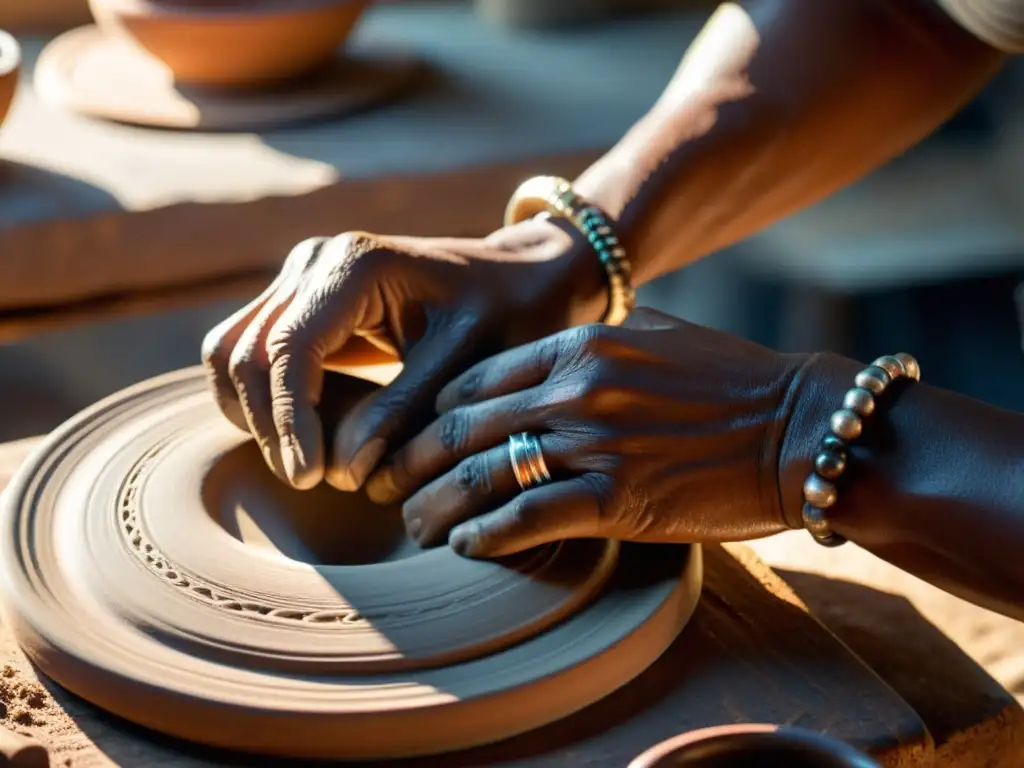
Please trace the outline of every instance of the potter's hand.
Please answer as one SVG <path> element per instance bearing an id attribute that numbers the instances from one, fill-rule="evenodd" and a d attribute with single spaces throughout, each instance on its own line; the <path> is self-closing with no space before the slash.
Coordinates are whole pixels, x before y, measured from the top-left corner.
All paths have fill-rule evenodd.
<path id="1" fill-rule="evenodd" d="M 529 221 L 479 240 L 399 238 L 357 233 L 305 241 L 292 251 L 275 282 L 253 302 L 212 330 L 203 343 L 203 357 L 219 406 L 229 419 L 255 436 L 269 465 L 280 477 L 298 488 L 309 488 L 325 479 L 345 491 L 359 487 L 387 450 L 401 445 L 432 418 L 435 397 L 446 382 L 471 364 L 496 351 L 599 316 L 604 309 L 604 275 L 594 254 L 552 222 Z M 326 369 L 380 360 L 403 358 L 404 369 L 395 382 L 358 406 L 328 438 L 328 450 L 318 410 Z"/>
<path id="2" fill-rule="evenodd" d="M 459 553 L 481 557 L 500 556 L 561 538 L 601 537 L 648 542 L 734 540 L 763 536 L 786 528 L 779 507 L 776 459 L 784 394 L 803 358 L 781 355 L 744 340 L 641 308 L 621 328 L 593 325 L 575 328 L 501 354 L 479 364 L 447 385 L 437 399 L 439 418 L 400 450 L 368 481 L 367 492 L 381 503 L 403 499 L 407 529 L 425 546 L 447 540 Z M 522 431 L 537 434 L 553 481 L 521 493 L 509 459 L 508 436 Z"/>

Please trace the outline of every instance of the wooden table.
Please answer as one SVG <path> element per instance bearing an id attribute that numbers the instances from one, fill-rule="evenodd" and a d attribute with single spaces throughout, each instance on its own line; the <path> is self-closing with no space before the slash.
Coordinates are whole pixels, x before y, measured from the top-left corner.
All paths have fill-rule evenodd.
<path id="1" fill-rule="evenodd" d="M 755 721 L 794 724 L 833 734 L 873 753 L 887 766 L 955 766 L 959 768 L 1017 766 L 1024 747 L 1024 715 L 1014 700 L 952 645 L 930 644 L 926 658 L 916 657 L 912 627 L 902 623 L 904 647 L 869 632 L 848 632 L 844 638 L 879 664 L 874 671 L 820 623 L 788 586 L 745 547 L 706 547 L 705 591 L 693 618 L 677 641 L 650 670 L 612 696 L 561 722 L 507 742 L 455 755 L 403 763 L 408 766 L 604 766 L 620 768 L 644 748 L 676 733 L 714 724 Z M 15 702 L 4 708 L 3 724 L 34 735 L 50 745 L 54 765 L 197 766 L 253 764 L 238 757 L 199 749 L 148 734 L 105 714 L 36 676 L 5 631 L 0 634 L 0 647 L 0 697 Z M 39 440 L 31 439 L 0 445 L 0 488 Z M 35 702 L 35 707 L 16 706 L 19 700 Z M 906 701 L 918 703 L 918 713 Z"/>
<path id="2" fill-rule="evenodd" d="M 352 229 L 432 236 L 481 236 L 499 226 L 507 197 L 522 179 L 540 172 L 574 176 L 615 141 L 652 105 L 710 12 L 706 7 L 590 27 L 571 34 L 513 34 L 480 22 L 467 3 L 429 1 L 374 6 L 360 25 L 355 43 L 370 48 L 396 44 L 413 51 L 428 63 L 433 75 L 410 96 L 360 115 L 258 133 L 209 133 L 158 131 L 94 120 L 52 108 L 39 99 L 32 85 L 33 64 L 48 37 L 21 36 L 26 61 L 20 90 L 0 136 L 0 343 L 78 321 L 191 303 L 215 292 L 219 297 L 246 296 L 278 270 L 290 247 L 313 234 L 329 235 Z"/>

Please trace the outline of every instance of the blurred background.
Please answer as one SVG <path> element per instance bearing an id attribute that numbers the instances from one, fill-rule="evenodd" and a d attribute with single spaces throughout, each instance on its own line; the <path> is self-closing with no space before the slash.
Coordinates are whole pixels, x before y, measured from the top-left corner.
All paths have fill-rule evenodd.
<path id="1" fill-rule="evenodd" d="M 105 221 L 113 228 L 143 227 L 147 212 L 169 205 L 241 204 L 254 198 L 308 194 L 345 180 L 439 173 L 533 157 L 601 150 L 609 146 L 653 103 L 714 5 L 707 2 L 594 0 L 373 3 L 364 11 L 350 44 L 361 51 L 401 49 L 421 60 L 431 73 L 400 95 L 346 115 L 249 131 L 170 130 L 103 120 L 46 91 L 34 67 L 63 30 L 92 21 L 90 7 L 74 0 L 1 0 L 0 27 L 14 33 L 24 51 L 19 88 L 0 138 L 0 274 L 28 275 L 40 255 L 25 244 L 56 243 L 77 260 L 66 269 L 104 270 L 103 256 L 91 247 L 75 252 L 73 223 Z M 1024 354 L 1015 291 L 1024 278 L 1024 110 L 1021 66 L 1014 61 L 971 105 L 925 142 L 855 186 L 739 245 L 643 289 L 640 302 L 786 350 L 831 349 L 863 360 L 900 349 L 917 355 L 929 381 L 1016 411 L 1024 408 Z M 88 404 L 138 380 L 198 362 L 199 343 L 207 329 L 243 303 L 242 295 L 220 298 L 215 293 L 113 319 L 95 319 L 85 307 L 74 320 L 6 334 L 0 342 L 0 441 L 43 433 Z M 0 280 L 0 326 L 65 310 L 5 299 Z M 176 259 L 161 245 L 170 234 L 158 227 L 137 237 L 133 260 Z M 48 268 L 37 279 L 58 282 L 64 270 Z M 395 218 L 390 231 L 411 235 L 403 218 Z M 340 210 L 337 231 L 352 228 Z M 429 175 L 415 189 L 431 190 Z"/>

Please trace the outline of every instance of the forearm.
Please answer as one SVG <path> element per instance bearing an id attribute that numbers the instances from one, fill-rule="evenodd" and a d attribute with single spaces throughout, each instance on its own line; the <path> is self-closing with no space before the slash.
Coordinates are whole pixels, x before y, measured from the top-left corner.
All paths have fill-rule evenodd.
<path id="1" fill-rule="evenodd" d="M 743 238 L 845 186 L 917 142 L 962 106 L 996 71 L 1004 57 L 956 25 L 930 0 L 750 0 L 721 6 L 688 51 L 668 87 L 652 110 L 607 154 L 577 180 L 577 188 L 617 217 L 634 264 L 635 283 L 645 282 Z"/>
<path id="2" fill-rule="evenodd" d="M 830 512 L 833 530 L 890 562 L 946 590 L 1009 615 L 1024 618 L 1024 462 L 1024 415 L 1007 412 L 921 382 L 894 388 L 891 399 L 883 399 L 876 413 L 867 419 L 864 439 L 855 442 L 836 506 Z M 827 428 L 828 420 L 863 365 L 836 355 L 821 355 L 800 378 L 780 458 L 780 480 L 784 513 L 790 525 L 799 527 L 803 482 L 811 470 L 814 455 Z"/>

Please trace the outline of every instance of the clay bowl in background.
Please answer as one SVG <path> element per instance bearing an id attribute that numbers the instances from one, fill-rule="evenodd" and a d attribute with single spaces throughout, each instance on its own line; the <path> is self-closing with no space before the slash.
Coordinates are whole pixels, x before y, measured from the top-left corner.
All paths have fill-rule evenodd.
<path id="1" fill-rule="evenodd" d="M 127 35 L 170 68 L 176 81 L 182 84 L 239 88 L 261 86 L 293 78 L 313 71 L 330 60 L 332 54 L 350 33 L 371 0 L 88 0 L 97 23 L 106 33 Z"/>
<path id="2" fill-rule="evenodd" d="M 0 29 L 0 124 L 2 124 L 12 101 L 17 88 L 21 59 L 20 47 L 14 37 Z"/>
<path id="3" fill-rule="evenodd" d="M 755 724 L 744 724 L 709 728 L 690 732 L 661 743 L 634 759 L 627 768 L 765 768 L 772 766 L 791 768 L 880 768 L 879 764 L 861 752 L 838 740 L 807 730 L 783 726 Z"/>

